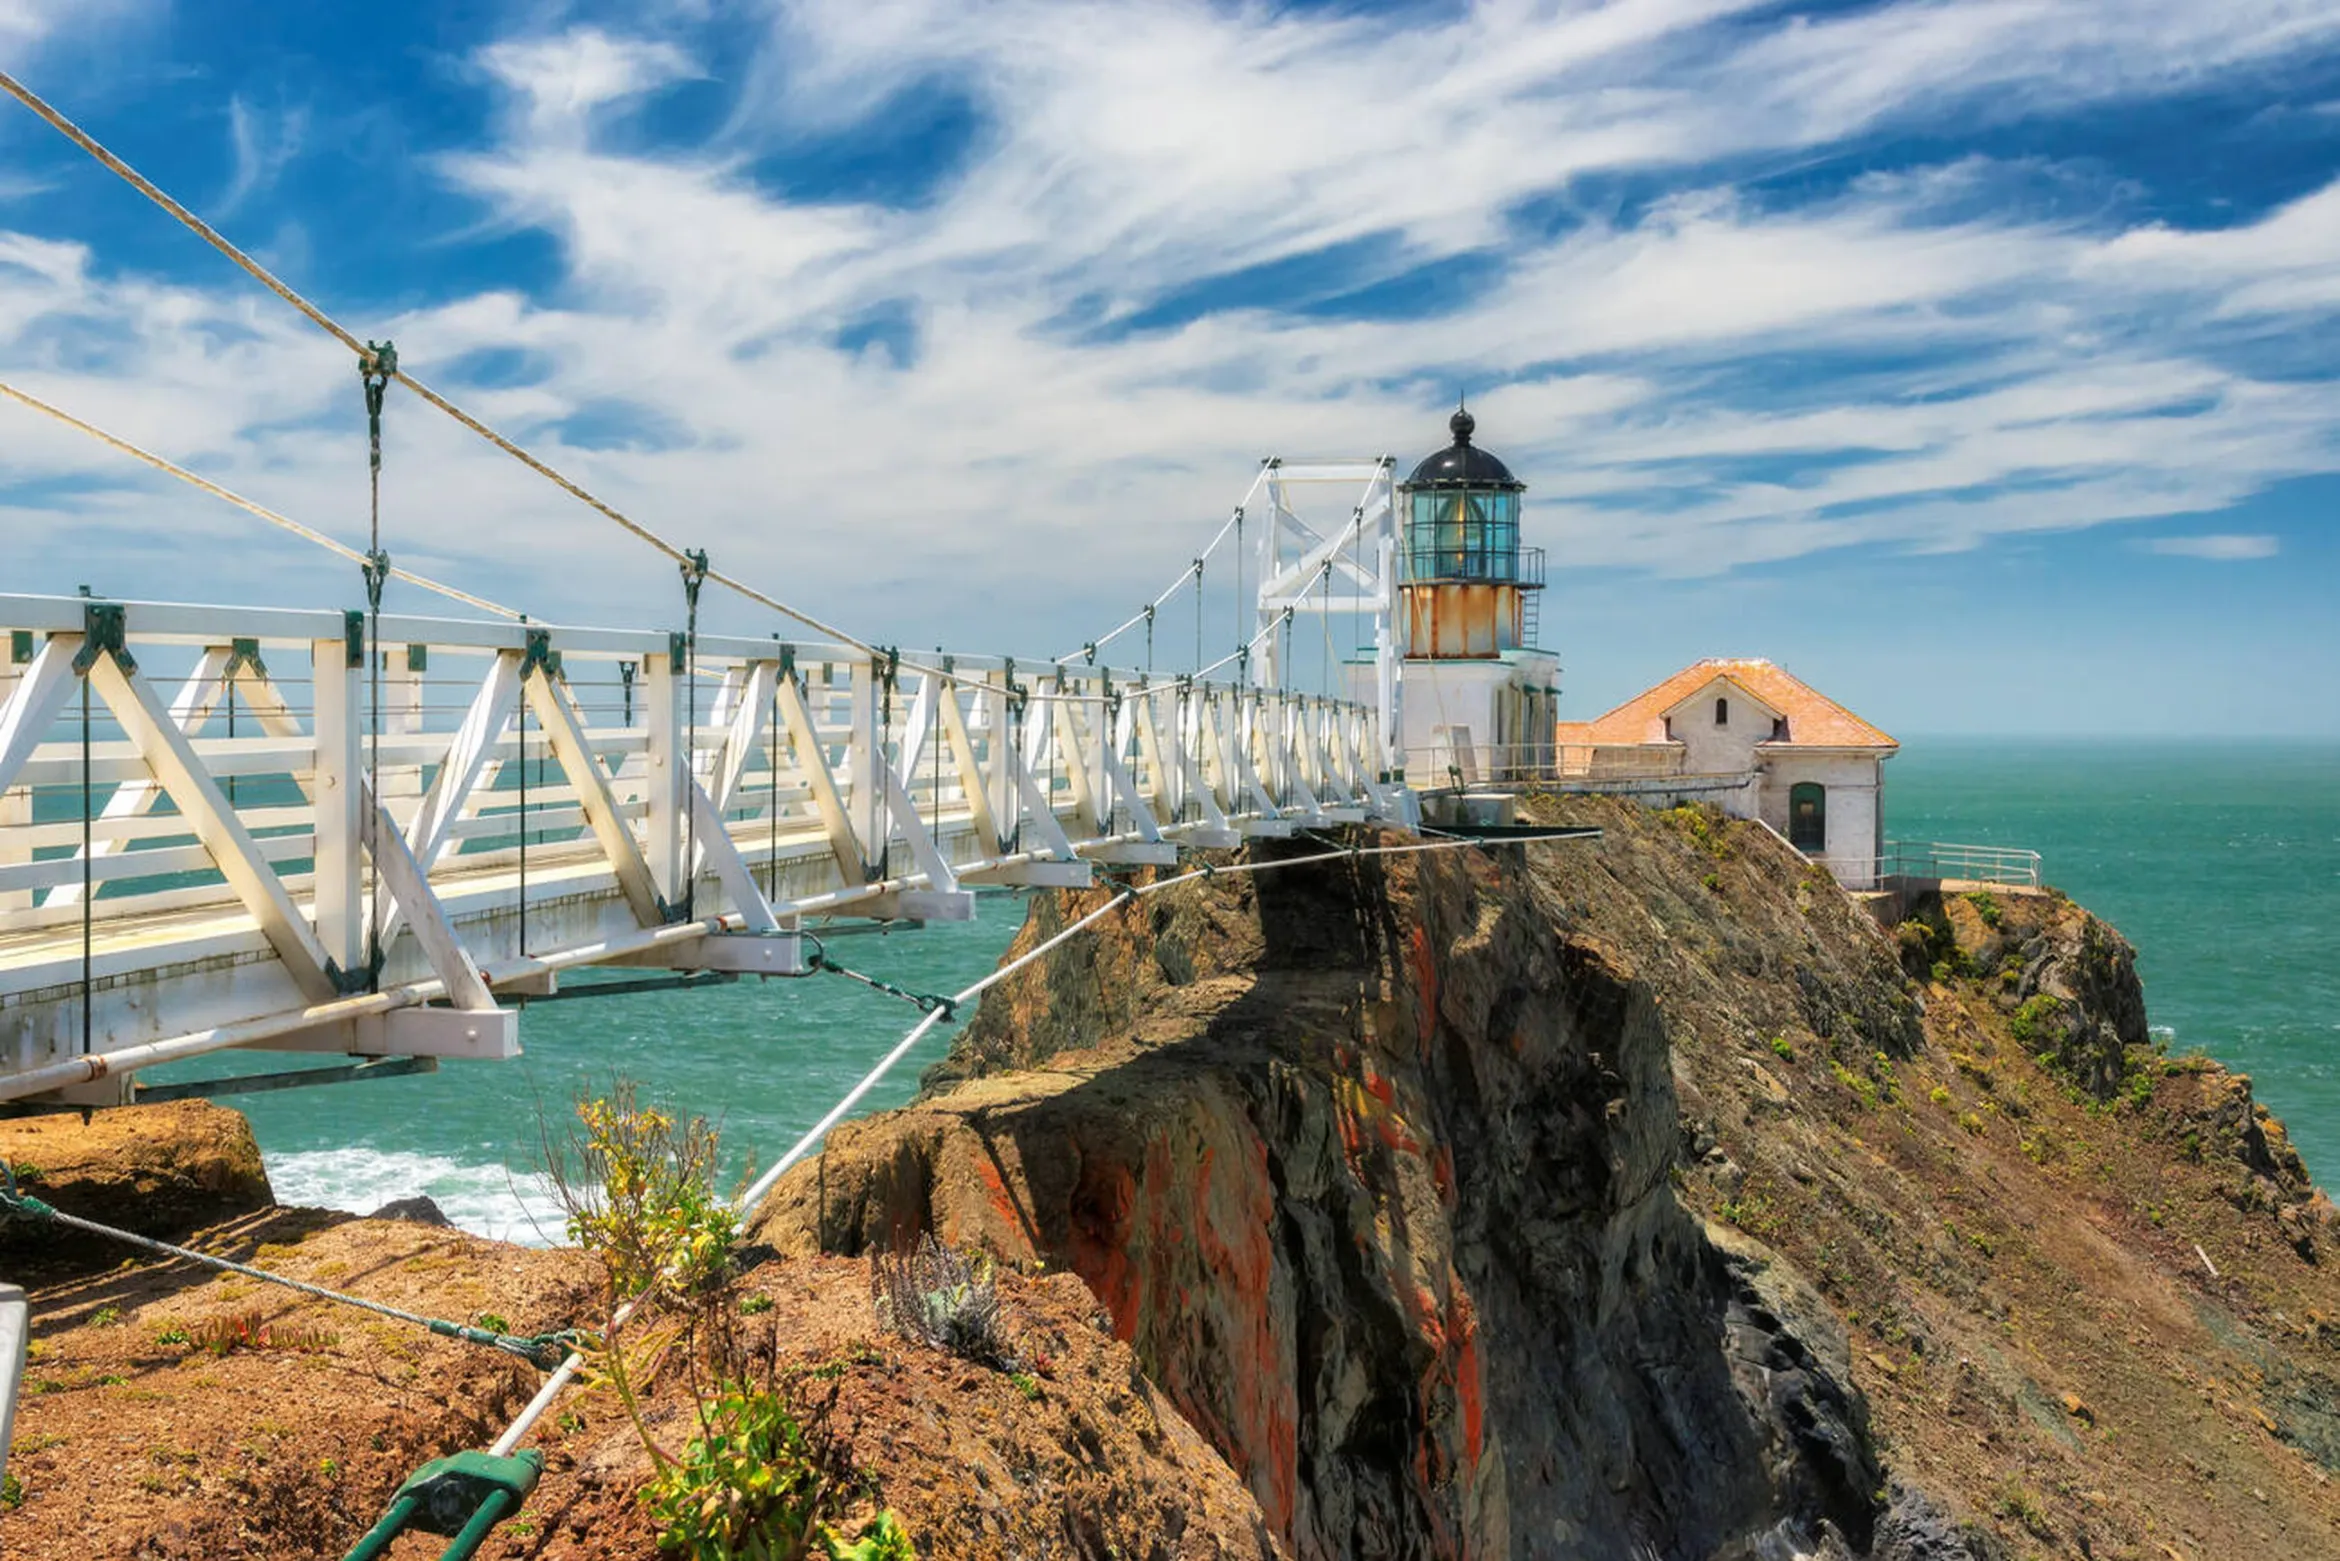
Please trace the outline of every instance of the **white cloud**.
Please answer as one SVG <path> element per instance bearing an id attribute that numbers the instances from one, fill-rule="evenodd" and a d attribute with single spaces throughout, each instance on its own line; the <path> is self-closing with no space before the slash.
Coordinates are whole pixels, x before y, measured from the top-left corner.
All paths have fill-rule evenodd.
<path id="1" fill-rule="evenodd" d="M 2149 550 L 2159 554 L 2218 561 L 2246 561 L 2274 557 L 2280 550 L 2279 537 L 2267 534 L 2205 534 L 2156 538 L 2148 543 Z"/>
<path id="2" fill-rule="evenodd" d="M 143 8 L 147 0 L 0 0 L 0 45 L 26 49 L 75 30 L 85 32 Z M 0 57 L 0 66 L 12 63 L 11 57 Z"/>
<path id="3" fill-rule="evenodd" d="M 229 129 L 233 166 L 230 183 L 210 212 L 213 221 L 221 221 L 235 213 L 253 194 L 270 187 L 302 149 L 307 127 L 307 109 L 294 107 L 272 115 L 254 107 L 241 95 L 230 98 Z"/>
<path id="4" fill-rule="evenodd" d="M 2008 0 L 1896 5 L 1782 28 L 1727 0 L 1485 6 L 1433 23 L 1217 8 L 823 3 L 779 10 L 757 60 L 698 60 L 676 42 L 586 28 L 495 44 L 478 61 L 510 107 L 488 138 L 439 164 L 504 229 L 542 229 L 560 244 L 558 292 L 430 295 L 388 324 L 412 368 L 604 495 L 738 572 L 815 600 L 868 631 L 1073 642 L 1177 572 L 1269 453 L 1419 453 L 1458 383 L 1471 385 L 1483 435 L 1532 483 L 1528 531 L 1573 562 L 1701 573 L 1861 544 L 1941 551 L 2026 532 L 2219 511 L 2278 479 L 2339 467 L 2340 391 L 2326 383 L 2254 378 L 2225 351 L 2233 319 L 2324 319 L 2340 306 L 2340 184 L 2229 230 L 2106 232 L 1994 202 L 1988 162 L 1886 174 L 1796 207 L 1731 187 L 1716 161 L 1803 154 L 1866 128 L 2157 91 L 2331 41 L 2340 17 L 2299 6 Z M 168 286 L 94 265 L 78 248 L 0 232 L 0 373 L 349 538 L 363 474 L 346 360 L 262 294 Z M 403 396 L 392 399 L 384 493 L 390 544 L 545 616 L 656 616 L 680 595 L 639 544 Z M 1196 280 L 1368 237 L 1359 283 L 1464 253 L 1493 257 L 1497 280 L 1424 318 L 1340 318 L 1261 306 L 1136 333 L 1121 325 Z M 787 198 L 750 168 L 854 124 L 903 91 L 972 95 L 986 119 L 966 162 L 918 205 Z M 608 134 L 647 93 L 710 72 L 738 93 L 733 123 L 707 146 L 658 149 Z M 123 479 L 109 455 L 9 421 L 0 480 Z M 0 511 L 12 542 L 157 509 L 140 483 Z M 841 327 L 884 311 L 916 336 L 905 358 L 838 346 Z M 178 593 L 226 588 L 220 565 L 187 547 L 151 566 Z M 1671 185 L 1655 202 L 1593 204 L 1587 173 Z M 1550 238 L 1515 225 L 1527 197 L 1584 202 Z M 467 357 L 524 353 L 524 383 L 467 384 Z M 347 591 L 346 570 L 299 567 L 282 589 Z"/>
<path id="5" fill-rule="evenodd" d="M 660 40 L 614 37 L 598 28 L 584 27 L 563 34 L 511 40 L 490 46 L 480 54 L 480 65 L 523 104 L 526 130 L 534 138 L 570 144 L 580 140 L 595 112 L 638 94 L 697 74 L 697 67 L 679 47 Z"/>
<path id="6" fill-rule="evenodd" d="M 50 0 L 0 0 L 0 40 L 9 42 L 38 39 L 49 31 L 56 16 L 65 7 Z"/>

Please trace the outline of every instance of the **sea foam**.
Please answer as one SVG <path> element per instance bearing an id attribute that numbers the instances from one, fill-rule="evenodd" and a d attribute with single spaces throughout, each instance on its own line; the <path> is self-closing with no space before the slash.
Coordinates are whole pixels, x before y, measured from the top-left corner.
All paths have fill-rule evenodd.
<path id="1" fill-rule="evenodd" d="M 266 1169 L 277 1200 L 286 1205 L 331 1208 L 364 1215 L 396 1199 L 429 1196 L 455 1227 L 477 1234 L 529 1246 L 548 1246 L 562 1240 L 564 1215 L 548 1181 L 541 1173 L 513 1171 L 498 1163 L 469 1163 L 433 1154 L 356 1148 L 265 1155 Z"/>

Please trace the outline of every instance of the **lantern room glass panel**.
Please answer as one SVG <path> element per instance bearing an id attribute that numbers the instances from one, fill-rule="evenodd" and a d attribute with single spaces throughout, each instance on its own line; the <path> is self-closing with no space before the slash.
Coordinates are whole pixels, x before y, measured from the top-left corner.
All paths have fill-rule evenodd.
<path id="1" fill-rule="evenodd" d="M 1519 499 L 1516 493 L 1495 491 L 1417 491 L 1410 496 L 1407 531 L 1408 577 L 1418 581 L 1446 580 L 1507 583 L 1517 580 Z"/>

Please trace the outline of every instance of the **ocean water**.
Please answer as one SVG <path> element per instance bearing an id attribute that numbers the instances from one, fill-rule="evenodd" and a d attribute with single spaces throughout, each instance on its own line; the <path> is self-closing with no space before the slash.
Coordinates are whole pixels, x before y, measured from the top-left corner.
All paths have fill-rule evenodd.
<path id="1" fill-rule="evenodd" d="M 2180 1050 L 2196 1046 L 2254 1077 L 2261 1098 L 2282 1116 L 2319 1180 L 2340 1173 L 2340 744 L 2063 743 L 2013 740 L 1910 739 L 1886 770 L 1887 833 L 1897 839 L 2026 846 L 2044 853 L 2046 878 L 2116 925 L 2138 946 L 2151 1019 Z M 916 1022 L 915 1009 L 835 976 L 537 1004 L 520 1021 L 525 1057 L 508 1064 L 446 1063 L 437 1075 L 228 1098 L 251 1119 L 280 1199 L 366 1212 L 391 1199 L 425 1193 L 466 1229 L 525 1242 L 560 1240 L 560 1216 L 542 1175 L 544 1134 L 565 1124 L 574 1100 L 623 1074 L 650 1098 L 719 1123 L 733 1174 L 772 1162 Z M 833 939 L 834 958 L 917 991 L 957 991 L 992 968 L 1023 919 L 1020 898 L 986 894 L 975 922 Z M 921 1069 L 944 1054 L 953 1027 L 939 1027 L 864 1104 L 872 1111 L 907 1101 Z M 153 1070 L 156 1079 L 285 1066 L 263 1053 Z"/>
<path id="2" fill-rule="evenodd" d="M 221 1098 L 250 1119 L 279 1201 L 368 1212 L 393 1199 L 427 1194 L 460 1227 L 504 1239 L 539 1245 L 563 1240 L 562 1215 L 544 1176 L 546 1134 L 562 1134 L 581 1095 L 604 1092 L 617 1076 L 634 1080 L 644 1099 L 707 1118 L 721 1130 L 729 1179 L 771 1164 L 919 1021 L 917 1008 L 841 977 L 826 975 L 530 1004 L 520 1019 L 522 1057 L 507 1063 L 444 1062 L 435 1074 Z M 1025 918 L 1021 896 L 984 892 L 974 921 L 906 931 L 828 936 L 835 961 L 914 991 L 956 993 L 991 970 Z M 938 1025 L 862 1103 L 871 1112 L 903 1104 L 915 1091 L 919 1072 L 944 1056 L 956 1026 Z M 146 1073 L 152 1082 L 302 1066 L 280 1053 L 203 1058 Z"/>
<path id="3" fill-rule="evenodd" d="M 2044 878 L 2120 929 L 2137 947 L 2150 1021 L 2180 1051 L 2197 1047 L 2253 1078 L 2258 1098 L 2282 1118 L 2320 1185 L 2340 1181 L 2340 772 L 2340 743 L 1906 739 L 1885 770 L 1886 831 L 1892 839 L 2025 846 L 2042 852 Z"/>

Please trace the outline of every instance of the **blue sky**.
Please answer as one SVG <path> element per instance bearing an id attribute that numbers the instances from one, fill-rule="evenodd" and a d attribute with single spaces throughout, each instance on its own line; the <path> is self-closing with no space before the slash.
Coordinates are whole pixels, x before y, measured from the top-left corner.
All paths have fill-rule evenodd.
<path id="1" fill-rule="evenodd" d="M 1465 385 L 1486 442 L 1530 482 L 1525 534 L 1551 554 L 1543 637 L 1565 660 L 1566 714 L 1589 717 L 1699 654 L 1770 655 L 1892 730 L 2340 735 L 2340 378 L 2340 7 L 2287 0 L 1878 0 L 1824 5 L 1681 0 L 1383 7 L 903 3 L 307 6 L 118 0 L 0 0 L 0 61 L 363 335 L 396 337 L 409 368 L 664 532 L 878 640 L 1053 654 L 1121 620 L 1206 542 L 1265 454 L 1424 453 Z M 363 413 L 349 356 L 11 103 L 0 114 L 0 376 L 348 541 L 364 537 Z M 9 405 L 0 405 L 0 589 L 323 604 L 357 601 L 355 572 Z M 680 591 L 654 554 L 419 405 L 394 395 L 386 440 L 385 539 L 396 557 L 552 619 L 659 624 L 680 616 Z M 722 626 L 762 633 L 777 625 L 726 604 Z"/>

